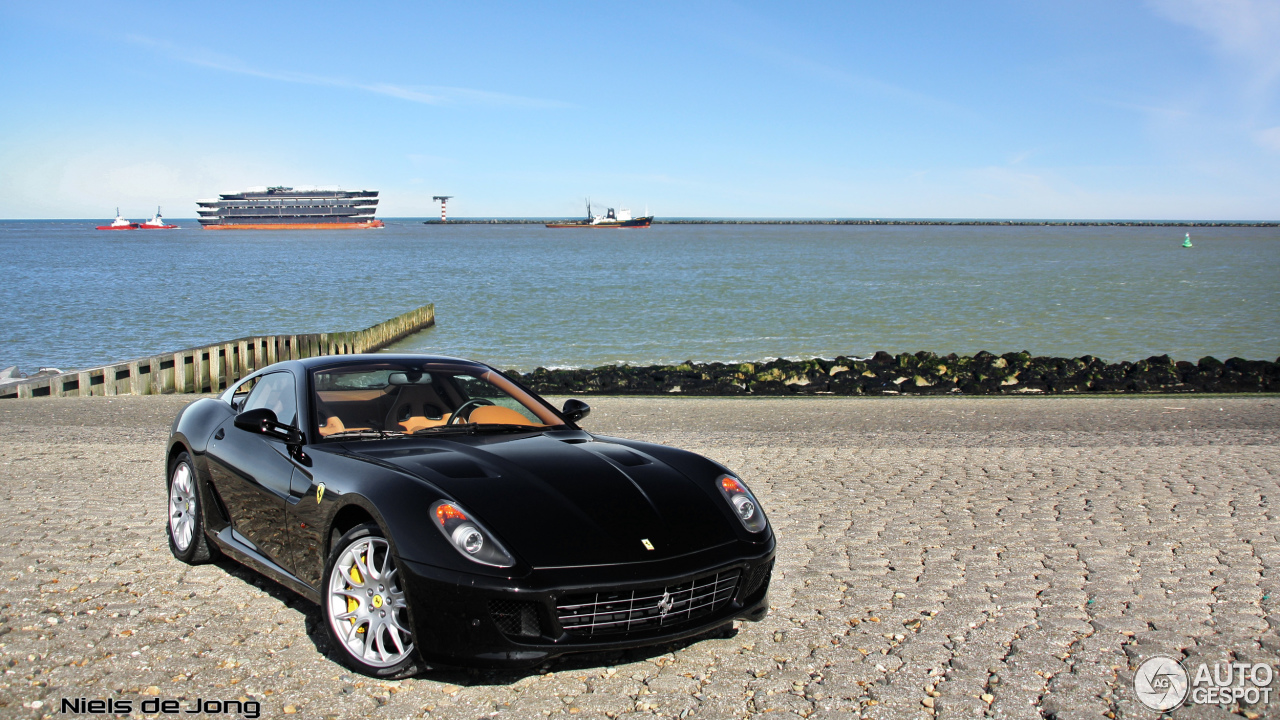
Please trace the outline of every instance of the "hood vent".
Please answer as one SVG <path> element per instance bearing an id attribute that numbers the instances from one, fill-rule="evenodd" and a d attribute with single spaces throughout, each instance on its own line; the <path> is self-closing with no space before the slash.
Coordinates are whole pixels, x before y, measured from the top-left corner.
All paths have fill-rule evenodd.
<path id="1" fill-rule="evenodd" d="M 587 432 L 580 430 L 553 430 L 542 433 L 545 437 L 571 444 L 594 442 L 594 438 Z"/>
<path id="2" fill-rule="evenodd" d="M 619 446 L 602 443 L 599 443 L 591 448 L 591 450 L 622 466 L 631 467 L 650 464 L 649 460 L 630 450 Z"/>

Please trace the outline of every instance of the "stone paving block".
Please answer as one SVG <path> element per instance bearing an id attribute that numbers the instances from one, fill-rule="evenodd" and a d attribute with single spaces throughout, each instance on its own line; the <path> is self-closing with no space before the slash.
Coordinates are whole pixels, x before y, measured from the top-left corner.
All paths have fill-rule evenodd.
<path id="1" fill-rule="evenodd" d="M 731 466 L 753 485 L 779 534 L 779 551 L 767 621 L 656 653 L 606 654 L 550 662 L 552 673 L 436 670 L 392 684 L 353 676 L 326 654 L 318 609 L 272 582 L 229 562 L 190 569 L 171 559 L 164 544 L 161 453 L 168 423 L 187 397 L 41 399 L 0 405 L 0 590 L 0 716 L 46 715 L 60 696 L 136 697 L 154 688 L 166 697 L 260 697 L 273 716 L 292 705 L 300 717 L 433 717 L 544 717 L 544 713 L 582 717 L 746 717 L 762 715 L 825 717 L 924 718 L 931 698 L 940 717 L 1106 717 L 1150 717 L 1132 696 L 1133 668 L 1151 654 L 1280 662 L 1280 525 L 1269 507 L 1280 494 L 1280 408 L 1272 398 L 1177 398 L 1201 423 L 1192 431 L 1170 425 L 1166 399 L 768 400 L 593 398 L 591 419 L 612 433 L 686 447 Z M 1219 708 L 1182 708 L 1173 717 L 1225 717 Z"/>

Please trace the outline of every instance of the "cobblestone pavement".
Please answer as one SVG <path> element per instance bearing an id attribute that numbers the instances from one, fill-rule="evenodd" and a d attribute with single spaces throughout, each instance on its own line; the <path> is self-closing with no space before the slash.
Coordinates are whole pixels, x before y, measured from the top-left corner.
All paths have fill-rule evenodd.
<path id="1" fill-rule="evenodd" d="M 563 658 L 528 674 L 439 670 L 394 683 L 354 676 L 327 656 L 317 608 L 263 577 L 228 562 L 191 568 L 173 560 L 165 546 L 162 450 L 169 422 L 187 397 L 6 400 L 0 413 L 0 717 L 59 716 L 61 698 L 165 699 L 258 701 L 264 716 L 407 718 L 411 717 L 742 717 L 774 712 L 812 718 L 1044 717 L 1069 718 L 1156 717 L 1136 702 L 1131 677 L 1142 658 L 1161 653 L 1188 659 L 1280 663 L 1279 523 L 1271 503 L 1280 501 L 1280 398 L 705 399 L 589 398 L 596 411 L 583 424 L 598 432 L 667 442 L 707 454 L 738 470 L 760 496 L 781 539 L 768 619 L 693 642 L 638 651 Z M 1195 706 L 1179 709 L 1173 717 L 1279 716 L 1268 707 Z"/>

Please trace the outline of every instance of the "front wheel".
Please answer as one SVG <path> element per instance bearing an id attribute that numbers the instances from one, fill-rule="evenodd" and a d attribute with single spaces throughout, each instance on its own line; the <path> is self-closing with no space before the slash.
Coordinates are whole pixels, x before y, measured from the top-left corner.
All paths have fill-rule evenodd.
<path id="1" fill-rule="evenodd" d="M 377 525 L 370 523 L 355 527 L 341 537 L 328 559 L 323 585 L 325 589 L 323 607 L 330 641 L 340 649 L 343 662 L 357 672 L 376 677 L 393 677 L 410 671 L 415 662 L 414 644 L 408 618 L 408 602 L 389 543 Z"/>
<path id="2" fill-rule="evenodd" d="M 203 515 L 201 511 L 199 487 L 191 457 L 187 452 L 181 452 L 174 460 L 170 468 L 168 487 L 168 512 L 167 533 L 169 546 L 173 555 L 178 559 L 189 564 L 200 564 L 212 560 L 216 551 L 205 536 Z"/>

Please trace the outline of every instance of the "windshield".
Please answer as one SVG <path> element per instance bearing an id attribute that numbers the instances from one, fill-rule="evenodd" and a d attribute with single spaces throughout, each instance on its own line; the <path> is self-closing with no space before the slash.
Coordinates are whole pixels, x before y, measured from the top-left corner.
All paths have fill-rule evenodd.
<path id="1" fill-rule="evenodd" d="M 314 418 L 321 438 L 379 437 L 464 431 L 528 430 L 562 424 L 560 418 L 541 401 L 496 372 L 485 368 L 435 363 L 412 364 L 394 363 L 371 363 L 313 370 L 312 383 Z"/>

